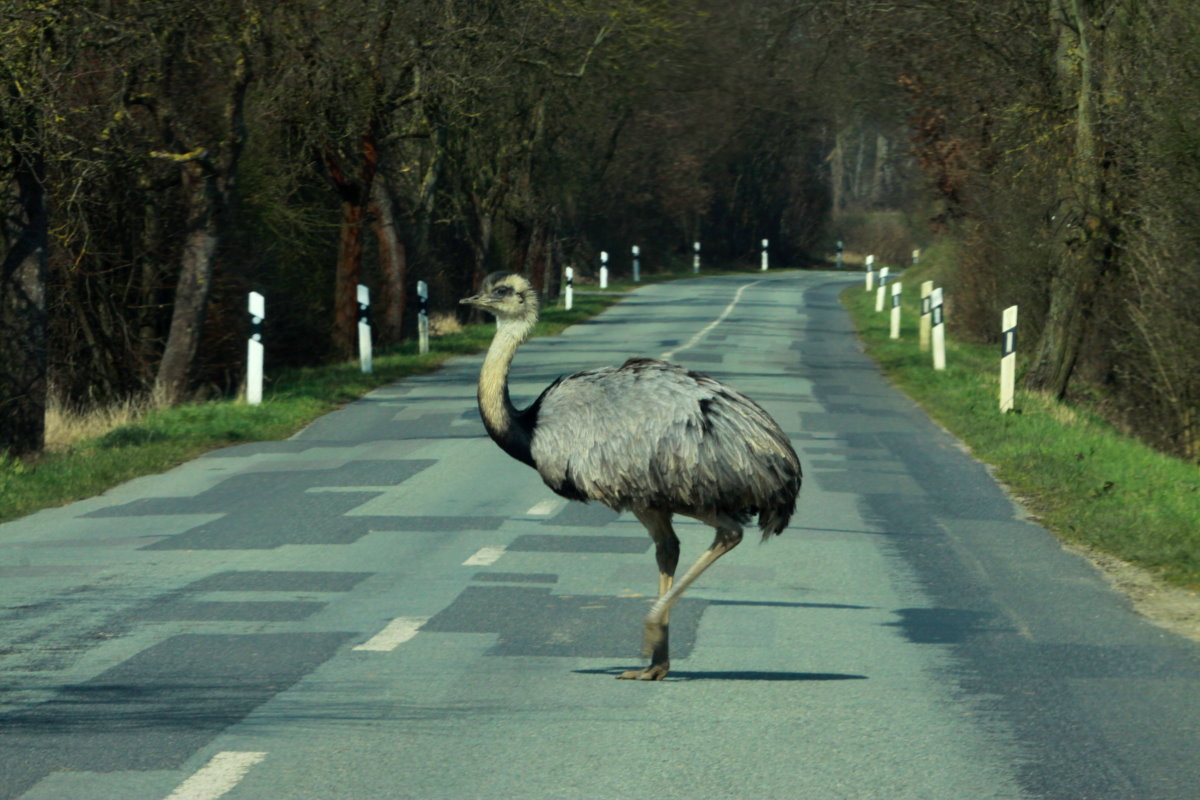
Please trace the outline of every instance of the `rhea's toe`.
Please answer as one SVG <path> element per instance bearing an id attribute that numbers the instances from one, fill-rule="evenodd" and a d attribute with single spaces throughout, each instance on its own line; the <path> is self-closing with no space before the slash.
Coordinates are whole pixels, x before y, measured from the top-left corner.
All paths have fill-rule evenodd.
<path id="1" fill-rule="evenodd" d="M 618 679 L 625 680 L 656 681 L 660 681 L 668 674 L 669 668 L 669 664 L 665 663 L 653 664 L 646 668 L 642 669 L 627 671 L 617 676 Z"/>

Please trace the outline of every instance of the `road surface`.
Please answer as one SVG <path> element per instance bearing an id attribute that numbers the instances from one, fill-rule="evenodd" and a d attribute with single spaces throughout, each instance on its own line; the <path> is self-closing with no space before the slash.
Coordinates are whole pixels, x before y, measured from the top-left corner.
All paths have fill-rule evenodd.
<path id="1" fill-rule="evenodd" d="M 798 513 L 784 535 L 760 546 L 754 535 L 702 577 L 672 613 L 672 674 L 661 685 L 618 681 L 611 676 L 639 664 L 639 621 L 658 582 L 650 541 L 636 520 L 594 505 L 566 504 L 486 438 L 473 405 L 478 357 L 457 359 L 438 373 L 383 388 L 284 441 L 231 447 L 92 499 L 0 526 L 0 798 L 91 800 L 333 798 L 756 798 L 980 800 L 991 798 L 1188 798 L 1200 795 L 1200 647 L 1140 620 L 1095 570 L 1026 518 L 977 461 L 894 388 L 861 353 L 836 295 L 851 277 L 827 271 L 708 278 L 646 287 L 593 321 L 524 347 L 513 368 L 513 395 L 522 405 L 559 373 L 661 354 L 739 387 L 775 414 L 801 454 L 806 476 Z M 710 542 L 710 531 L 686 520 L 678 526 L 687 564 Z"/>

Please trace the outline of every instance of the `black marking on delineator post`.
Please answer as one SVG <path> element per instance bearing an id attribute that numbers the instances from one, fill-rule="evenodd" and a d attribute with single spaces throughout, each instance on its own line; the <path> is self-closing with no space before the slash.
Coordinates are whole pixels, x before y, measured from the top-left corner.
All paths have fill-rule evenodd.
<path id="1" fill-rule="evenodd" d="M 1015 327 L 1002 332 L 1002 357 L 1015 353 L 1017 346 L 1017 330 Z"/>
<path id="2" fill-rule="evenodd" d="M 921 298 L 921 314 L 926 315 L 930 314 L 932 310 L 932 298 L 927 295 Z"/>
<path id="3" fill-rule="evenodd" d="M 936 326 L 944 323 L 944 312 L 942 304 L 938 304 L 932 308 L 932 324 Z"/>

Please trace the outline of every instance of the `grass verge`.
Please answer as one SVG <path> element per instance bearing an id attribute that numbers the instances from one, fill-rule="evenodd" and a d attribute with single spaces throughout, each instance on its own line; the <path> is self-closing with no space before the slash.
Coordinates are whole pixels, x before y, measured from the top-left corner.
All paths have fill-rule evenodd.
<path id="1" fill-rule="evenodd" d="M 970 446 L 975 456 L 995 467 L 998 478 L 1008 485 L 1044 524 L 1064 540 L 1097 549 L 1149 570 L 1171 583 L 1200 590 L 1200 468 L 1154 450 L 1085 410 L 1018 388 L 1015 413 L 1001 414 L 998 409 L 999 347 L 974 345 L 947 339 L 947 370 L 933 371 L 930 355 L 918 348 L 919 302 L 915 274 L 905 276 L 900 341 L 889 340 L 889 313 L 875 313 L 875 295 L 857 285 L 847 288 L 840 297 L 857 325 L 868 352 L 896 384 L 921 404 L 932 417 Z M 1018 385 L 1023 365 L 1018 360 Z"/>

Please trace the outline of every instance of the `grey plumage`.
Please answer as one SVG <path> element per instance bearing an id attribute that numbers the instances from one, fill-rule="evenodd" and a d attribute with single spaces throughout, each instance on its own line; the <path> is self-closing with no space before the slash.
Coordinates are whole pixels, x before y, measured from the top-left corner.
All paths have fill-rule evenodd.
<path id="1" fill-rule="evenodd" d="M 756 515 L 764 539 L 781 532 L 791 518 L 801 483 L 800 463 L 784 432 L 765 410 L 741 393 L 709 377 L 662 361 L 636 357 L 620 366 L 589 370 L 558 379 L 528 408 L 518 411 L 509 399 L 506 376 L 517 348 L 537 321 L 537 296 L 524 278 L 507 272 L 489 275 L 480 293 L 462 301 L 490 311 L 497 316 L 498 329 L 479 376 L 479 407 L 488 434 L 510 455 L 535 467 L 551 490 L 574 500 L 595 500 L 619 511 L 633 511 L 654 539 L 660 572 L 659 597 L 647 617 L 645 642 L 652 659 L 650 667 L 625 673 L 620 678 L 659 680 L 668 672 L 667 622 L 671 604 L 710 564 L 741 541 L 743 525 Z M 716 527 L 716 539 L 679 582 L 674 581 L 680 546 L 669 521 L 674 512 L 693 517 Z"/>
<path id="2" fill-rule="evenodd" d="M 764 537 L 778 533 L 788 524 L 799 483 L 799 465 L 788 441 L 768 414 L 749 398 L 711 378 L 662 361 L 633 358 L 621 366 L 585 371 L 565 378 L 542 397 L 530 449 L 537 469 L 549 487 L 561 493 L 565 484 L 572 485 L 582 496 L 621 511 L 647 507 L 687 514 L 726 512 L 744 522 L 757 513 Z"/>

